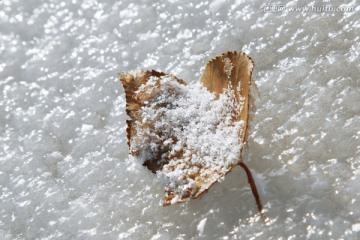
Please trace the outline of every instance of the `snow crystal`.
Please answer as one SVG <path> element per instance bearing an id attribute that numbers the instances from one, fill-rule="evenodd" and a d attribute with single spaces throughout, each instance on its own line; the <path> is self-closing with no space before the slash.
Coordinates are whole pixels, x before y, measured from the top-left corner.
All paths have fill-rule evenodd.
<path id="1" fill-rule="evenodd" d="M 87 132 L 92 130 L 93 129 L 93 125 L 83 124 L 81 128 L 82 133 L 83 132 Z"/>
<path id="2" fill-rule="evenodd" d="M 224 58 L 224 71 L 229 79 L 231 75 L 231 72 L 234 66 L 232 64 L 230 59 L 228 58 Z M 241 87 L 237 88 L 240 89 L 240 88 Z"/>
<path id="3" fill-rule="evenodd" d="M 199 235 L 202 235 L 204 231 L 204 228 L 206 224 L 207 218 L 205 218 L 201 220 L 197 226 L 197 229 L 199 233 Z"/>

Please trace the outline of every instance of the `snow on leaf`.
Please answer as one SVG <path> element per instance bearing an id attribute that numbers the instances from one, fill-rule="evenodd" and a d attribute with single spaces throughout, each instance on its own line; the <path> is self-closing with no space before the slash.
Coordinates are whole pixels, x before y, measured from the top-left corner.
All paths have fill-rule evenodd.
<path id="1" fill-rule="evenodd" d="M 195 198 L 202 194 L 234 167 L 241 162 L 241 152 L 246 136 L 249 102 L 249 93 L 253 63 L 249 57 L 241 52 L 228 52 L 209 61 L 199 82 L 189 85 L 184 81 L 173 76 L 153 70 L 120 74 L 120 79 L 125 89 L 127 106 L 126 110 L 130 118 L 128 122 L 127 137 L 131 155 L 137 158 L 165 184 L 165 197 L 163 201 L 164 205 L 168 205 L 186 201 L 191 198 Z"/>

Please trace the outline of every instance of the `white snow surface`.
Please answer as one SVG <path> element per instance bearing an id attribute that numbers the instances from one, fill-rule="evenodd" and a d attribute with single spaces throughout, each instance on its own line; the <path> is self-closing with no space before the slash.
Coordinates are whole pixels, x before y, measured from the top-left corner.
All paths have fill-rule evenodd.
<path id="1" fill-rule="evenodd" d="M 156 1 L 152 0 L 94 1 L 40 1 L 0 0 L 0 13 L 0 239 L 244 239 L 358 239 L 360 212 L 360 67 L 360 15 L 358 1 L 316 1 L 313 5 L 350 6 L 355 10 L 346 12 L 283 11 L 279 12 L 263 12 L 261 1 L 196 1 L 184 0 Z M 124 92 L 116 73 L 139 69 L 155 69 L 170 73 L 189 82 L 197 82 L 208 59 L 227 51 L 244 51 L 255 61 L 253 79 L 259 91 L 254 91 L 250 116 L 248 140 L 243 159 L 253 171 L 265 209 L 264 214 L 268 221 L 264 224 L 258 217 L 255 203 L 243 171 L 237 167 L 220 183 L 216 184 L 201 198 L 168 207 L 159 206 L 159 200 L 163 194 L 163 184 L 139 162 L 128 157 Z M 307 1 L 289 1 L 285 6 L 306 6 Z"/>

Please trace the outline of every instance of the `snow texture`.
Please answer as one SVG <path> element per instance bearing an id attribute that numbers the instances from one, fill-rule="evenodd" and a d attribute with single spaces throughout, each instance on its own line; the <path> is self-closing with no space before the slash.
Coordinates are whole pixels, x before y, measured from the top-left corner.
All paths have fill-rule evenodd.
<path id="1" fill-rule="evenodd" d="M 197 226 L 197 229 L 200 235 L 202 235 L 204 231 L 204 228 L 206 224 L 207 218 L 205 218 L 201 220 Z"/>
<path id="2" fill-rule="evenodd" d="M 39 1 L 0 0 L 0 239 L 271 239 L 359 239 L 360 199 L 360 59 L 360 15 L 357 1 L 317 1 L 312 4 L 353 7 L 353 11 L 294 11 L 264 12 L 264 1 L 205 1 L 175 0 L 161 2 L 152 0 L 100 1 Z M 201 198 L 168 207 L 158 206 L 163 192 L 163 184 L 140 163 L 129 157 L 126 141 L 126 118 L 124 93 L 116 73 L 138 69 L 155 69 L 175 75 L 190 82 L 198 81 L 206 62 L 215 56 L 228 51 L 244 51 L 255 61 L 253 78 L 258 90 L 253 89 L 253 102 L 250 113 L 248 141 L 243 159 L 253 171 L 265 206 L 266 225 L 260 219 L 243 170 L 236 168 Z M 306 6 L 306 1 L 289 1 L 285 6 Z M 201 235 L 197 227 L 202 219 L 207 219 Z"/>

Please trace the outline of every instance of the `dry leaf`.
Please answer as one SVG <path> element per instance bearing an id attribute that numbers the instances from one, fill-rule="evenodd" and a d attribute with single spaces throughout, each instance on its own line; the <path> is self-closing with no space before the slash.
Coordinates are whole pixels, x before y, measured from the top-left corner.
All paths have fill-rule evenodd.
<path id="1" fill-rule="evenodd" d="M 197 197 L 208 189 L 235 166 L 239 165 L 244 168 L 261 213 L 261 203 L 250 171 L 241 160 L 241 150 L 246 139 L 246 135 L 249 107 L 249 95 L 253 62 L 247 55 L 241 52 L 228 52 L 209 61 L 201 78 L 200 83 L 190 84 L 174 76 L 152 70 L 121 74 L 120 79 L 126 92 L 126 111 L 130 118 L 127 122 L 127 136 L 130 153 L 136 157 L 162 181 L 166 184 L 166 194 L 164 200 L 165 206 Z"/>

